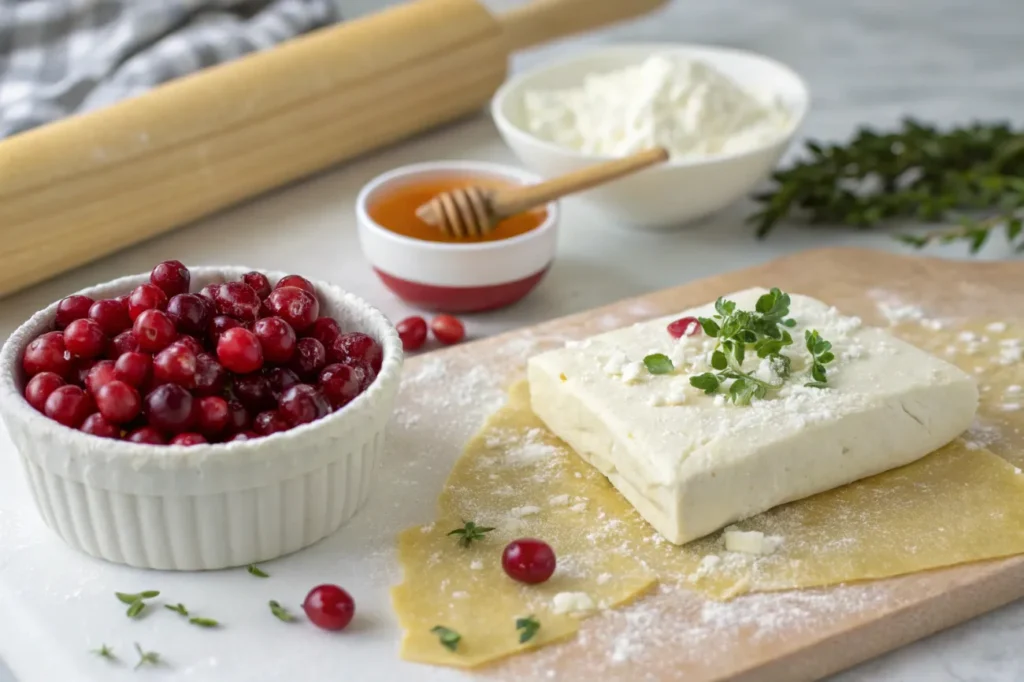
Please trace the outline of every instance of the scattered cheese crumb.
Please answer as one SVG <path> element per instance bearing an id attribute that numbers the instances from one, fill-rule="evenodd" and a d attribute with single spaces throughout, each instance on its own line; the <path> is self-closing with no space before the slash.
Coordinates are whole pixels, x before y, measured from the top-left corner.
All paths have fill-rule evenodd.
<path id="1" fill-rule="evenodd" d="M 548 501 L 549 505 L 554 506 L 564 506 L 568 505 L 569 501 L 569 494 L 562 494 L 560 495 L 550 497 Z"/>
<path id="2" fill-rule="evenodd" d="M 594 610 L 597 607 L 591 597 L 586 592 L 560 592 L 553 597 L 552 604 L 552 611 L 556 614 L 579 613 L 586 613 Z"/>
<path id="3" fill-rule="evenodd" d="M 542 510 L 536 506 L 528 505 L 526 506 L 517 507 L 510 510 L 510 515 L 516 518 L 520 518 L 538 513 Z"/>
<path id="4" fill-rule="evenodd" d="M 774 553 L 782 543 L 782 538 L 778 536 L 765 536 L 761 531 L 742 531 L 731 525 L 724 533 L 726 551 L 757 555 L 769 555 Z"/>
<path id="5" fill-rule="evenodd" d="M 641 362 L 637 361 L 635 362 L 631 362 L 622 367 L 621 373 L 623 382 L 626 383 L 636 383 L 646 372 L 646 366 Z"/>
<path id="6" fill-rule="evenodd" d="M 1022 389 L 1021 385 L 1010 385 L 1006 387 L 1005 392 L 1008 394 L 1017 394 L 1021 393 Z"/>
<path id="7" fill-rule="evenodd" d="M 434 522 L 425 525 L 420 528 L 420 531 L 425 534 L 432 532 L 435 526 Z"/>
<path id="8" fill-rule="evenodd" d="M 470 570 L 483 570 L 483 564 L 482 560 L 477 559 L 470 562 Z"/>
<path id="9" fill-rule="evenodd" d="M 963 331 L 958 334 L 958 340 L 965 342 L 972 342 L 977 340 L 977 335 L 970 331 Z"/>
<path id="10" fill-rule="evenodd" d="M 469 597 L 469 593 L 464 591 L 457 591 L 452 593 L 452 598 L 457 599 L 464 599 Z"/>
<path id="11" fill-rule="evenodd" d="M 596 578 L 596 582 L 598 585 L 602 585 L 608 582 L 613 576 L 609 573 L 600 573 Z M 1020 471 L 1018 468 L 1018 474 Z"/>
<path id="12" fill-rule="evenodd" d="M 721 394 L 717 394 L 714 399 L 714 406 L 723 406 L 725 403 L 725 397 Z"/>
<path id="13" fill-rule="evenodd" d="M 587 507 L 587 501 L 583 501 L 575 504 L 570 507 L 570 510 L 576 512 L 581 512 L 585 511 Z"/>
<path id="14" fill-rule="evenodd" d="M 922 319 L 920 322 L 922 326 L 932 331 L 938 331 L 943 329 L 945 325 L 942 320 L 934 319 Z"/>
<path id="15" fill-rule="evenodd" d="M 603 371 L 610 376 L 616 376 L 622 374 L 625 366 L 630 363 L 627 355 L 620 350 L 616 350 L 603 367 Z"/>
<path id="16" fill-rule="evenodd" d="M 986 326 L 986 330 L 990 332 L 999 333 L 1005 332 L 1007 328 L 1006 323 L 1002 322 L 996 322 L 990 324 Z"/>
<path id="17" fill-rule="evenodd" d="M 718 566 L 721 562 L 721 557 L 717 555 L 708 555 L 703 557 L 696 571 L 687 576 L 687 580 L 692 583 L 696 582 L 701 579 L 711 574 Z"/>
<path id="18" fill-rule="evenodd" d="M 1021 410 L 1021 403 L 1005 403 L 1000 405 L 1000 409 L 1005 412 L 1016 411 Z"/>

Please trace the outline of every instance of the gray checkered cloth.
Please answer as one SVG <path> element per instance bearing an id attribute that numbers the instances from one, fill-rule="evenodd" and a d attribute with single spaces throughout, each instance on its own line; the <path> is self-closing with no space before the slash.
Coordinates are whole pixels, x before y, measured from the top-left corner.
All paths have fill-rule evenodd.
<path id="1" fill-rule="evenodd" d="M 70 115 L 90 111 L 139 94 L 169 80 L 259 50 L 265 49 L 335 20 L 334 0 L 0 0 L 0 139 Z"/>

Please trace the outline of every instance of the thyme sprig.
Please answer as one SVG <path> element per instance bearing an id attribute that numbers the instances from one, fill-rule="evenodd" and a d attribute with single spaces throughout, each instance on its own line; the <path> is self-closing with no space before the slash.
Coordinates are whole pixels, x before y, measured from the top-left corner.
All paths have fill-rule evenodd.
<path id="1" fill-rule="evenodd" d="M 459 546 L 464 547 L 469 547 L 475 541 L 483 539 L 487 533 L 496 530 L 492 527 L 477 526 L 474 521 L 463 521 L 463 527 L 455 529 L 447 533 L 448 536 L 457 536 Z"/>

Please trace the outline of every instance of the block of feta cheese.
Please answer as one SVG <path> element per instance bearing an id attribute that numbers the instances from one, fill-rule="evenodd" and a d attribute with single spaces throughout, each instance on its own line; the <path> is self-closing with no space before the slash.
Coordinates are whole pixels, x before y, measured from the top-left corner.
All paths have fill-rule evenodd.
<path id="1" fill-rule="evenodd" d="M 712 371 L 708 363 L 716 340 L 701 333 L 674 340 L 665 328 L 670 321 L 685 316 L 712 317 L 714 303 L 603 334 L 531 358 L 527 364 L 532 410 L 586 461 L 598 468 L 656 530 L 673 543 L 682 544 L 786 502 L 801 499 L 915 461 L 955 439 L 973 423 L 979 394 L 972 378 L 954 366 L 811 297 L 791 295 L 792 345 L 782 351 L 791 358 L 792 376 L 782 382 L 770 363 L 748 352 L 742 370 L 780 388 L 747 405 L 732 404 L 723 394 L 709 395 L 689 384 L 689 376 Z M 804 343 L 804 330 L 813 329 L 832 344 L 835 360 L 828 364 L 827 388 L 808 387 L 811 359 Z M 667 374 L 650 374 L 643 362 L 645 356 L 659 352 L 671 358 L 675 370 Z M 750 289 L 726 295 L 741 310 L 752 310 L 765 289 Z"/>

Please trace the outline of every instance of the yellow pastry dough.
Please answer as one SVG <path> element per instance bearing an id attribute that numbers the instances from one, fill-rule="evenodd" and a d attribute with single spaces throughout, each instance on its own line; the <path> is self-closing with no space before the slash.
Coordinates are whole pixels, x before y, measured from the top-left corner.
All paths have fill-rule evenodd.
<path id="1" fill-rule="evenodd" d="M 578 628 L 576 617 L 552 613 L 552 599 L 558 592 L 584 592 L 603 609 L 637 598 L 656 581 L 685 583 L 714 599 L 726 599 L 745 592 L 801 588 L 888 577 L 962 563 L 1024 553 L 1024 477 L 1015 466 L 981 446 L 1005 447 L 995 436 L 1016 433 L 1023 413 L 1006 407 L 1023 367 L 1000 359 L 990 362 L 981 354 L 948 357 L 970 371 L 979 365 L 983 396 L 980 430 L 911 465 L 770 511 L 738 525 L 781 538 L 781 547 L 769 557 L 726 552 L 720 533 L 678 548 L 662 540 L 596 470 L 591 468 L 551 435 L 530 411 L 525 383 L 512 388 L 508 402 L 467 446 L 440 496 L 437 522 L 401 533 L 398 553 L 405 572 L 404 582 L 393 590 L 393 603 L 406 633 L 401 655 L 413 661 L 471 667 L 571 636 Z M 504 544 L 517 537 L 540 537 L 554 546 L 560 564 L 553 578 L 541 586 L 522 586 L 505 577 L 499 562 Z M 957 345 L 966 327 L 938 332 L 913 325 L 898 330 L 901 336 L 935 351 L 934 344 Z M 465 520 L 497 528 L 467 549 L 446 534 Z M 536 638 L 520 645 L 514 620 L 532 614 L 542 623 Z M 463 635 L 456 652 L 447 651 L 430 631 L 436 624 L 451 628 Z M 1024 334 L 1019 325 L 985 341 L 999 349 L 999 340 Z"/>

